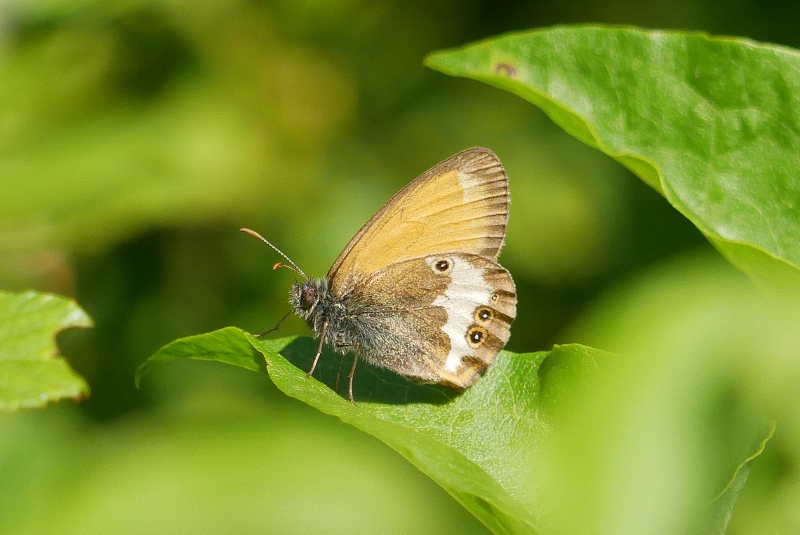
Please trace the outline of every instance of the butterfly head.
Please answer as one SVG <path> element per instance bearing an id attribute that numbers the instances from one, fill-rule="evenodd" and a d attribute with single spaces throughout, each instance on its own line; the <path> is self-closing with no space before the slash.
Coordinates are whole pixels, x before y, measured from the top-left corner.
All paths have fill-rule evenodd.
<path id="1" fill-rule="evenodd" d="M 327 280 L 323 279 L 307 279 L 301 282 L 295 281 L 292 286 L 290 294 L 290 302 L 293 312 L 300 316 L 310 324 L 320 315 L 323 300 L 328 292 L 328 287 Z"/>

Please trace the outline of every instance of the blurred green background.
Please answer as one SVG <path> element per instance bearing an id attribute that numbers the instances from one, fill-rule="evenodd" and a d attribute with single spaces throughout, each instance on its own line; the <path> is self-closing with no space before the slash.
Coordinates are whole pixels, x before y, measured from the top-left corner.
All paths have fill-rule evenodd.
<path id="1" fill-rule="evenodd" d="M 599 22 L 706 31 L 798 46 L 798 6 L 775 2 L 491 1 L 233 1 L 225 2 L 4 0 L 0 12 L 0 289 L 37 289 L 75 297 L 96 321 L 94 330 L 63 332 L 58 339 L 70 363 L 92 386 L 89 400 L 0 417 L 0 532 L 237 533 L 483 533 L 485 529 L 436 486 L 381 443 L 279 394 L 266 378 L 208 363 L 175 363 L 146 378 L 140 392 L 133 387 L 133 372 L 146 357 L 172 339 L 233 325 L 258 333 L 272 327 L 286 313 L 291 271 L 271 271 L 277 255 L 237 229 L 245 225 L 264 234 L 309 274 L 323 275 L 351 236 L 394 192 L 430 166 L 474 144 L 492 148 L 504 162 L 511 181 L 511 219 L 502 261 L 518 283 L 519 308 L 508 349 L 519 352 L 549 349 L 553 343 L 591 342 L 566 335 L 617 287 L 652 269 L 716 255 L 700 233 L 661 198 L 625 169 L 563 133 L 537 109 L 518 98 L 475 82 L 449 78 L 421 66 L 426 53 L 506 32 L 562 23 Z M 308 334 L 301 321 L 292 317 L 280 334 Z M 765 462 L 780 466 L 780 452 Z"/>

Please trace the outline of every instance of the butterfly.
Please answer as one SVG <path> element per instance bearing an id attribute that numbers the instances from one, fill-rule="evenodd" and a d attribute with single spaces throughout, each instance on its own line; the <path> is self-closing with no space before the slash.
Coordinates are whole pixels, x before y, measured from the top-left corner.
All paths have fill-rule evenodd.
<path id="1" fill-rule="evenodd" d="M 510 273 L 496 261 L 505 240 L 509 205 L 508 178 L 500 161 L 490 149 L 477 147 L 460 152 L 425 172 L 394 195 L 353 237 L 331 267 L 325 278 L 310 278 L 274 245 L 252 230 L 240 229 L 266 242 L 290 263 L 274 266 L 291 268 L 304 279 L 293 283 L 290 294 L 291 310 L 306 321 L 319 343 L 308 377 L 313 374 L 325 343 L 341 353 L 353 352 L 355 356 L 349 376 L 349 400 L 353 402 L 353 376 L 359 358 L 421 383 L 437 383 L 463 391 L 481 378 L 510 337 L 510 326 L 516 314 L 516 289 Z"/>

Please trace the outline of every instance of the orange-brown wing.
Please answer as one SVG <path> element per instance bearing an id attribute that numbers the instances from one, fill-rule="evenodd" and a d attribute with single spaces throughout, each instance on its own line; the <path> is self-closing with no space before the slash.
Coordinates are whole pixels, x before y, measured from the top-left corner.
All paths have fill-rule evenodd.
<path id="1" fill-rule="evenodd" d="M 329 270 L 328 277 L 333 295 L 342 295 L 351 284 L 364 276 L 392 263 L 442 252 L 460 252 L 474 254 L 493 260 L 497 258 L 504 241 L 508 216 L 508 179 L 500 161 L 492 151 L 478 147 L 462 151 L 430 169 L 398 192 L 367 222 L 348 244 Z"/>
<path id="2" fill-rule="evenodd" d="M 375 365 L 385 367 L 417 381 L 442 384 L 459 389 L 469 388 L 487 369 L 510 337 L 510 326 L 516 314 L 516 296 L 515 285 L 508 271 L 494 261 L 480 256 L 462 253 L 441 253 L 391 264 L 367 276 L 350 292 L 348 314 L 351 318 L 351 335 L 356 354 Z"/>

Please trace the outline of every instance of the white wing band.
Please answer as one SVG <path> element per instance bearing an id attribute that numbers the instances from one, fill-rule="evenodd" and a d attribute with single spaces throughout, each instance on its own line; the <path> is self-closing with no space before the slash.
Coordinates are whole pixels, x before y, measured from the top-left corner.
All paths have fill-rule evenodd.
<path id="1" fill-rule="evenodd" d="M 463 362 L 463 358 L 471 354 L 472 350 L 467 341 L 467 333 L 470 327 L 475 323 L 474 312 L 478 305 L 489 305 L 494 290 L 486 281 L 483 276 L 483 270 L 475 266 L 463 258 L 446 258 L 433 256 L 426 259 L 431 268 L 436 272 L 436 264 L 443 260 L 451 263 L 450 273 L 451 281 L 444 294 L 439 296 L 434 300 L 433 305 L 443 307 L 447 313 L 447 321 L 442 329 L 448 336 L 450 340 L 450 350 L 446 358 L 445 367 L 451 372 L 457 374 Z"/>

